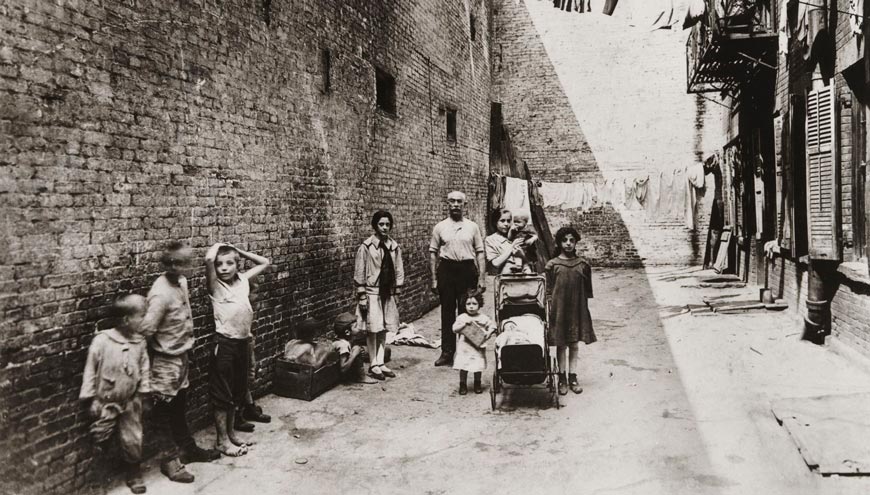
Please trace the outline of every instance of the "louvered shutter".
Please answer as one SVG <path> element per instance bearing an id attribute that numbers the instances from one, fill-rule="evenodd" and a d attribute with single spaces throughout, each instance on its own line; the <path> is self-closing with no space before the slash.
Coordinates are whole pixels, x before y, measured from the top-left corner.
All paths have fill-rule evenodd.
<path id="1" fill-rule="evenodd" d="M 806 168 L 807 178 L 806 182 L 809 253 L 811 259 L 840 260 L 840 247 L 838 239 L 837 210 L 837 168 L 835 164 L 836 149 L 835 122 L 835 101 L 833 84 L 828 87 L 811 91 L 807 96 L 806 119 L 806 143 L 807 153 Z"/>

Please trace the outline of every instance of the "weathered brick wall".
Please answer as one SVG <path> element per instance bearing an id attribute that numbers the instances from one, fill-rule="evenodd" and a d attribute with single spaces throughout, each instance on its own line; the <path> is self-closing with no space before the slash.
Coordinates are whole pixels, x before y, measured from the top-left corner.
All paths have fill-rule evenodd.
<path id="1" fill-rule="evenodd" d="M 308 315 L 326 319 L 351 306 L 353 257 L 357 246 L 370 233 L 369 220 L 374 209 L 389 208 L 396 218 L 395 235 L 403 247 L 408 284 L 400 309 L 406 321 L 436 304 L 428 289 L 428 243 L 431 227 L 446 214 L 444 195 L 455 187 L 469 193 L 471 218 L 481 222 L 485 205 L 490 82 L 487 2 L 328 0 L 265 2 L 196 0 L 115 2 L 11 0 L 0 6 L 0 200 L 3 213 L 0 275 L 0 493 L 59 493 L 81 488 L 108 459 L 92 457 L 84 412 L 76 399 L 87 348 L 96 329 L 107 327 L 106 308 L 119 293 L 144 293 L 159 272 L 159 248 L 169 239 L 189 241 L 200 258 L 209 244 L 225 240 L 272 258 L 274 265 L 261 279 L 255 331 L 263 372 L 257 389 L 268 387 L 272 360 L 292 333 L 293 321 Z M 213 328 L 200 265 L 190 282 L 198 344 L 193 352 L 191 420 L 201 425 L 209 413 L 204 387 Z M 396 79 L 396 116 L 375 108 L 375 66 L 390 72 Z M 445 140 L 445 106 L 458 110 L 457 141 Z M 331 52 L 331 89 L 324 88 L 322 49 Z M 475 40 L 471 40 L 469 16 L 476 18 Z"/>
<path id="2" fill-rule="evenodd" d="M 566 14 L 539 0 L 499 0 L 494 3 L 493 79 L 495 100 L 503 103 L 505 121 L 520 159 L 526 161 L 536 179 L 554 182 L 581 182 L 602 179 L 640 178 L 666 170 L 685 167 L 721 148 L 725 141 L 723 123 L 727 108 L 686 92 L 685 44 L 687 32 L 630 27 L 625 19 L 598 14 Z M 641 212 L 621 210 L 608 206 L 583 212 L 547 209 L 552 227 L 574 222 L 586 237 L 581 247 L 594 263 L 618 265 L 701 263 L 712 195 L 708 193 L 696 212 L 700 223 L 695 233 L 684 227 L 684 219 L 674 215 L 650 219 Z"/>
<path id="3" fill-rule="evenodd" d="M 853 209 L 852 175 L 853 171 L 852 141 L 851 129 L 853 125 L 851 111 L 843 102 L 851 102 L 851 90 L 841 72 L 855 61 L 853 50 L 857 45 L 851 32 L 847 15 L 833 13 L 836 23 L 834 34 L 836 50 L 835 74 L 833 80 L 838 98 L 838 144 L 840 223 L 842 236 L 845 241 L 854 240 L 852 213 Z M 831 307 L 831 333 L 860 353 L 870 357 L 870 333 L 866 323 L 870 317 L 870 289 L 865 278 L 852 276 L 850 269 L 831 273 L 826 283 L 830 289 Z M 774 269 L 771 264 L 770 283 L 772 287 L 784 286 L 783 296 L 790 306 L 790 310 L 805 316 L 808 278 L 807 264 L 790 255 L 784 260 L 778 258 Z M 776 94 L 778 107 L 783 111 L 788 108 L 789 94 L 805 95 L 811 84 L 811 73 L 792 39 L 789 55 L 778 56 Z M 843 260 L 848 262 L 858 259 L 860 255 L 846 242 L 843 248 Z M 837 0 L 838 10 L 848 11 L 848 0 Z M 805 153 L 805 150 L 794 150 L 794 153 Z M 781 263 L 786 263 L 783 275 Z M 763 273 L 758 278 L 763 281 Z M 787 167 L 794 166 L 786 162 Z"/>

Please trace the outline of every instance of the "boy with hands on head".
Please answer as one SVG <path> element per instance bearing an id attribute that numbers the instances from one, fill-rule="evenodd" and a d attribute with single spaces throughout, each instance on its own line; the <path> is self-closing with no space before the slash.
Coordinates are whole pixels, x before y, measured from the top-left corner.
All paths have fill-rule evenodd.
<path id="1" fill-rule="evenodd" d="M 221 453 L 233 457 L 243 455 L 254 442 L 244 442 L 236 437 L 234 429 L 235 408 L 244 405 L 247 389 L 250 353 L 249 342 L 253 320 L 253 309 L 250 302 L 250 286 L 249 281 L 264 271 L 271 264 L 267 258 L 245 251 L 228 244 L 215 243 L 205 255 L 207 285 L 214 313 L 216 336 L 216 344 L 209 379 L 209 388 L 214 410 L 214 417 L 217 436 L 216 447 Z M 246 272 L 239 272 L 240 258 L 251 260 L 255 265 Z"/>

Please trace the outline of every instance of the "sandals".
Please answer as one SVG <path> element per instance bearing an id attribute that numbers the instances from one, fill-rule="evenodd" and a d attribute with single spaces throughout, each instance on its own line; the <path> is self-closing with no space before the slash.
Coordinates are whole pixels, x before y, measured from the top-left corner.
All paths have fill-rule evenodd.
<path id="1" fill-rule="evenodd" d="M 216 446 L 217 450 L 218 450 L 224 455 L 230 457 L 239 457 L 244 455 L 248 453 L 247 446 L 244 444 L 240 446 L 233 445 L 233 448 L 224 449 L 219 445 Z"/>

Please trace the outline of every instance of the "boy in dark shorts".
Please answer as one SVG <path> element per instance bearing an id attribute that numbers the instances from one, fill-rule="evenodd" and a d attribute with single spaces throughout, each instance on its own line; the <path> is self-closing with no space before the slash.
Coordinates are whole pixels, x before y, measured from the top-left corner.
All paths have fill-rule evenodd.
<path id="1" fill-rule="evenodd" d="M 244 403 L 247 392 L 250 352 L 251 327 L 253 322 L 253 309 L 250 302 L 250 280 L 267 268 L 270 262 L 267 258 L 218 242 L 206 252 L 206 279 L 215 319 L 216 343 L 209 380 L 210 395 L 214 406 L 214 417 L 217 436 L 216 447 L 223 454 L 234 457 L 244 455 L 253 442 L 244 442 L 237 438 L 234 429 L 235 409 Z M 240 257 L 252 260 L 256 265 L 246 272 L 239 272 Z"/>

